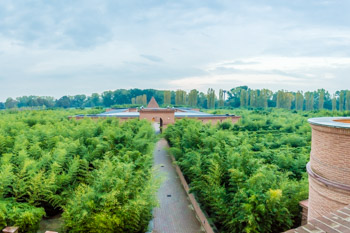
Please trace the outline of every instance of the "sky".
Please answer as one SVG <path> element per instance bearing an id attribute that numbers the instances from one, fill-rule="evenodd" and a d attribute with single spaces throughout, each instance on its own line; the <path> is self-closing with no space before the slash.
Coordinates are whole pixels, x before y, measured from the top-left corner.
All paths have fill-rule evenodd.
<path id="1" fill-rule="evenodd" d="M 346 0 L 206 0 L 138 0 L 61 0 L 57 1 L 39 0 L 0 1 L 0 101 L 4 101 L 8 97 L 31 95 L 60 97 L 64 95 L 89 94 L 122 88 L 184 89 L 188 91 L 195 88 L 204 92 L 209 88 L 229 90 L 237 86 L 246 85 L 252 88 L 268 88 L 275 91 L 281 89 L 293 91 L 301 90 L 306 91 L 324 88 L 332 93 L 337 90 L 350 89 L 350 1 Z"/>

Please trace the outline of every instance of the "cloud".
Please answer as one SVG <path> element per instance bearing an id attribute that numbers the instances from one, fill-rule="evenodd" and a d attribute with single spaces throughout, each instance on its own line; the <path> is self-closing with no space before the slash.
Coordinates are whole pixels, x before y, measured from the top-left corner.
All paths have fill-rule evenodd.
<path id="1" fill-rule="evenodd" d="M 150 61 L 155 62 L 161 62 L 164 60 L 161 58 L 156 56 L 150 55 L 141 54 L 140 56 Z"/>
<path id="2" fill-rule="evenodd" d="M 349 86 L 350 59 L 350 16 L 347 12 L 350 2 L 341 0 L 331 1 L 310 0 L 280 1 L 262 1 L 258 0 L 236 1 L 189 1 L 185 0 L 173 1 L 117 1 L 107 0 L 47 1 L 43 0 L 31 1 L 0 1 L 0 101 L 4 100 L 9 96 L 15 97 L 28 94 L 61 96 L 68 94 L 90 93 L 119 88 L 147 88 L 173 89 L 180 88 L 189 89 L 196 88 L 206 92 L 208 87 L 223 88 L 228 89 L 238 85 L 248 84 L 256 88 L 261 87 L 279 89 L 313 89 L 324 87 L 334 91 Z"/>

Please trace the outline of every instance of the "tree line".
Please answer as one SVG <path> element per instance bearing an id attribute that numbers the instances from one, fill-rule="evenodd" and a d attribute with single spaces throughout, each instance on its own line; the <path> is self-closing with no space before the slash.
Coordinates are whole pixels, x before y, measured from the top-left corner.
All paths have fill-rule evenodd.
<path id="1" fill-rule="evenodd" d="M 309 111 L 326 109 L 331 110 L 350 110 L 350 90 L 340 90 L 332 94 L 324 89 L 319 89 L 315 91 L 309 91 L 305 92 L 301 91 L 296 92 L 281 90 L 274 92 L 268 89 L 252 89 L 247 86 L 241 86 L 226 90 L 220 89 L 217 96 L 214 89 L 209 88 L 206 93 L 193 89 L 187 93 L 185 90 L 178 90 L 174 91 L 168 90 L 142 89 L 119 89 L 112 91 L 106 91 L 100 94 L 96 93 L 89 95 L 82 94 L 71 96 L 65 95 L 58 99 L 48 96 L 25 96 L 14 98 L 8 97 L 5 102 L 0 102 L 0 109 L 6 109 L 26 107 L 65 108 L 105 107 L 116 107 L 145 106 L 153 96 L 161 106 L 179 106 L 211 109 L 218 108 L 265 108 L 270 107 Z"/>

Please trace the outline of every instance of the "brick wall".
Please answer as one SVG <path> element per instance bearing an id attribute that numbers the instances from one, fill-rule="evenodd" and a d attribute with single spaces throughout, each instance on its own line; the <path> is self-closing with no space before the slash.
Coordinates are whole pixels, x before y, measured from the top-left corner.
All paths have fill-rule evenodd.
<path id="1" fill-rule="evenodd" d="M 308 221 L 336 210 L 350 204 L 350 129 L 329 127 L 329 126 L 312 125 L 312 145 L 310 159 L 309 185 L 309 198 Z M 310 173 L 315 173 L 312 176 Z"/>

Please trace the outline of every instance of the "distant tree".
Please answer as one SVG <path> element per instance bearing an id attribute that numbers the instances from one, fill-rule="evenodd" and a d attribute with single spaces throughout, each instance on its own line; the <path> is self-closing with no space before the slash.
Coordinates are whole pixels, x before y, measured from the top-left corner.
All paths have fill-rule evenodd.
<path id="1" fill-rule="evenodd" d="M 58 100 L 57 101 L 56 105 L 58 106 L 56 107 L 69 108 L 71 105 L 70 106 L 71 102 L 71 101 L 69 97 L 68 96 L 64 96 L 62 97 Z"/>
<path id="2" fill-rule="evenodd" d="M 304 100 L 303 93 L 300 91 L 299 90 L 296 94 L 295 101 L 295 109 L 298 110 L 303 110 Z"/>
<path id="3" fill-rule="evenodd" d="M 14 108 L 17 107 L 18 102 L 12 98 L 10 97 L 6 99 L 5 105 L 6 109 Z"/>
<path id="4" fill-rule="evenodd" d="M 132 98 L 131 101 L 131 102 L 133 105 L 136 104 L 136 98 Z"/>
<path id="5" fill-rule="evenodd" d="M 282 108 L 291 109 L 291 106 L 293 98 L 293 94 L 289 92 L 282 90 L 281 90 L 277 92 L 277 108 Z"/>
<path id="6" fill-rule="evenodd" d="M 198 103 L 198 91 L 195 89 L 193 89 L 193 91 L 192 89 L 188 95 L 188 105 L 192 107 L 196 107 Z"/>
<path id="7" fill-rule="evenodd" d="M 337 110 L 337 102 L 336 97 L 333 97 L 332 100 L 332 110 L 335 111 Z"/>
<path id="8" fill-rule="evenodd" d="M 212 109 L 215 108 L 215 100 L 216 98 L 214 89 L 210 88 L 209 87 L 207 94 L 207 107 L 208 109 Z"/>
<path id="9" fill-rule="evenodd" d="M 0 109 L 5 109 L 5 104 L 2 102 L 0 102 Z"/>
<path id="10" fill-rule="evenodd" d="M 130 100 L 131 96 L 130 94 L 130 90 L 122 89 L 118 89 L 114 91 L 113 91 L 112 95 L 113 103 L 116 104 L 121 105 L 126 104 L 130 104 Z"/>
<path id="11" fill-rule="evenodd" d="M 324 107 L 325 94 L 325 90 L 323 89 L 322 88 L 319 92 L 319 105 L 318 107 L 321 111 Z"/>
<path id="12" fill-rule="evenodd" d="M 310 111 L 312 111 L 314 108 L 314 96 L 312 92 L 306 92 L 305 95 L 305 110 Z"/>
<path id="13" fill-rule="evenodd" d="M 182 90 L 177 90 L 176 92 L 175 101 L 175 105 L 185 105 L 186 103 L 186 91 Z"/>
<path id="14" fill-rule="evenodd" d="M 219 100 L 218 105 L 219 107 L 223 107 L 224 105 L 224 93 L 222 89 L 220 89 L 219 92 Z"/>
<path id="15" fill-rule="evenodd" d="M 76 95 L 73 97 L 71 105 L 74 107 L 83 107 L 84 104 L 86 99 L 86 95 L 82 94 L 80 95 Z"/>
<path id="16" fill-rule="evenodd" d="M 348 111 L 350 111 L 350 91 L 346 91 L 345 104 L 345 109 Z"/>
<path id="17" fill-rule="evenodd" d="M 109 107 L 114 104 L 113 97 L 113 92 L 111 91 L 106 91 L 104 92 L 103 92 L 101 96 L 102 98 L 102 102 L 105 107 Z"/>
<path id="18" fill-rule="evenodd" d="M 91 106 L 91 107 L 100 106 L 101 102 L 100 95 L 97 93 L 93 93 L 90 98 Z"/>
<path id="19" fill-rule="evenodd" d="M 261 89 L 258 98 L 258 107 L 265 108 L 269 107 L 268 106 L 268 100 L 270 100 L 273 94 L 274 93 L 270 90 L 266 89 Z"/>
<path id="20" fill-rule="evenodd" d="M 145 107 L 147 104 L 147 96 L 145 93 L 142 97 L 142 103 Z"/>
<path id="21" fill-rule="evenodd" d="M 248 106 L 248 102 L 245 102 L 245 100 L 248 100 L 249 102 L 249 90 L 248 86 L 238 86 L 240 87 L 236 87 L 227 92 L 228 96 L 228 100 L 227 101 L 229 105 L 233 107 Z M 246 104 L 247 105 L 242 105 L 242 101 Z M 244 96 L 242 98 L 242 94 L 246 96 Z M 247 97 L 248 94 L 248 99 Z"/>
<path id="22" fill-rule="evenodd" d="M 343 111 L 344 109 L 344 91 L 341 91 L 339 97 L 339 111 Z"/>
<path id="23" fill-rule="evenodd" d="M 258 107 L 258 91 L 256 90 L 251 90 L 250 93 L 250 107 L 254 107 L 252 108 Z"/>
<path id="24" fill-rule="evenodd" d="M 167 105 L 171 105 L 171 91 L 167 90 L 168 91 L 164 91 L 164 104 Z"/>
<path id="25" fill-rule="evenodd" d="M 243 89 L 241 89 L 240 94 L 240 106 L 243 107 L 247 107 L 249 102 L 249 94 L 247 90 Z"/>
<path id="26" fill-rule="evenodd" d="M 204 94 L 206 93 L 200 92 L 198 96 L 198 105 L 203 108 L 207 108 L 207 96 Z"/>

